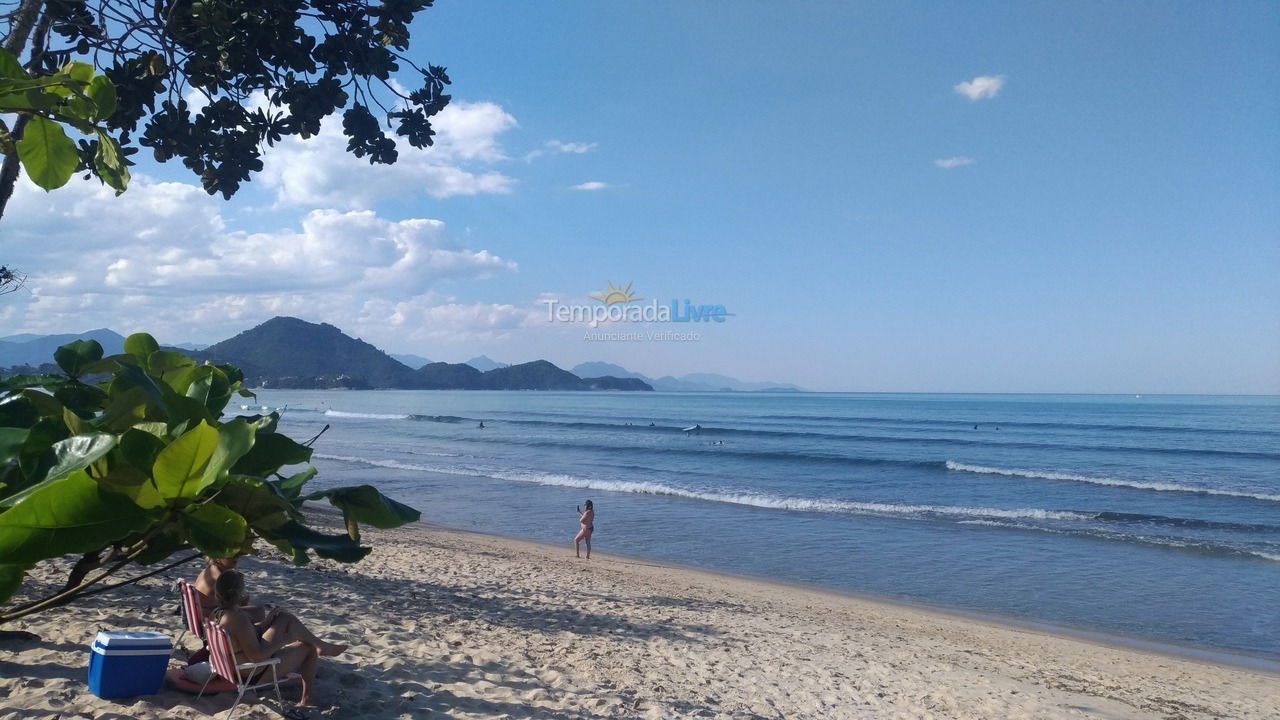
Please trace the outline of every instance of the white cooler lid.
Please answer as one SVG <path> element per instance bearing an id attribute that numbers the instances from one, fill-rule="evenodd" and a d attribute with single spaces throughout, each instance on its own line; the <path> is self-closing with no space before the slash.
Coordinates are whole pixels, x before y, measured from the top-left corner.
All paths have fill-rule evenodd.
<path id="1" fill-rule="evenodd" d="M 97 634 L 95 644 L 105 647 L 116 648 L 140 648 L 169 647 L 171 643 L 169 636 L 163 633 L 147 631 L 102 631 Z"/>

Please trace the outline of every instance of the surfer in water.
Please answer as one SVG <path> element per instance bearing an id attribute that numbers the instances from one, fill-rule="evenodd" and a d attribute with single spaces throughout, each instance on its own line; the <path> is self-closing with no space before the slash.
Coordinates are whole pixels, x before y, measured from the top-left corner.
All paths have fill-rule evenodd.
<path id="1" fill-rule="evenodd" d="M 480 421 L 478 424 L 477 428 L 480 429 L 485 429 L 484 421 Z"/>
<path id="2" fill-rule="evenodd" d="M 594 531 L 594 514 L 593 503 L 590 499 L 585 502 L 585 512 L 581 507 L 577 508 L 580 513 L 580 530 L 573 540 L 575 549 L 575 556 L 581 558 L 579 550 L 579 544 L 585 541 L 586 549 L 586 559 L 590 559 L 591 549 L 591 538 Z"/>

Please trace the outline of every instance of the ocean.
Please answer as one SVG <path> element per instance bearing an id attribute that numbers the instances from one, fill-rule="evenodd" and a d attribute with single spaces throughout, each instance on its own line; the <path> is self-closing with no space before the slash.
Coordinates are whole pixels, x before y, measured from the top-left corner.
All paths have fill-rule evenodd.
<path id="1" fill-rule="evenodd" d="M 448 526 L 562 543 L 571 562 L 570 541 L 577 529 L 575 506 L 591 498 L 597 511 L 594 549 L 1170 644 L 1280 659 L 1280 397 L 1022 395 L 650 393 L 425 391 L 260 391 L 256 403 L 284 410 L 282 429 L 301 441 L 330 426 L 315 444 L 318 487 L 368 482 L 423 511 L 423 519 Z"/>

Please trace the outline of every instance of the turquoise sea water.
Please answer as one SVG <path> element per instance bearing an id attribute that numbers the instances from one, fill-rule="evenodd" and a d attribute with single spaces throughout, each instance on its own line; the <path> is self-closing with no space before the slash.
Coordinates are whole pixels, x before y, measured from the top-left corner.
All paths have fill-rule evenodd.
<path id="1" fill-rule="evenodd" d="M 575 506 L 589 498 L 596 502 L 597 549 L 1168 642 L 1280 658 L 1280 397 L 452 392 L 260 391 L 258 403 L 287 408 L 282 427 L 300 439 L 332 426 L 316 444 L 319 485 L 375 481 L 384 491 L 421 509 L 426 520 L 457 527 L 567 543 L 576 530 Z"/>

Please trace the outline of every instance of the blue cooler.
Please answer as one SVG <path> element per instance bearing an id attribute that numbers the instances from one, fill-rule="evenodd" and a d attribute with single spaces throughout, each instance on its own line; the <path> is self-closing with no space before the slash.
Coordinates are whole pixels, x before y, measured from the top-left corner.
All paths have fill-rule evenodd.
<path id="1" fill-rule="evenodd" d="M 92 647 L 88 673 L 89 690 L 101 698 L 116 698 L 155 694 L 161 689 L 173 645 L 167 635 L 157 632 L 104 632 L 99 632 Z"/>

